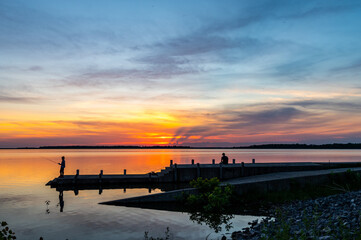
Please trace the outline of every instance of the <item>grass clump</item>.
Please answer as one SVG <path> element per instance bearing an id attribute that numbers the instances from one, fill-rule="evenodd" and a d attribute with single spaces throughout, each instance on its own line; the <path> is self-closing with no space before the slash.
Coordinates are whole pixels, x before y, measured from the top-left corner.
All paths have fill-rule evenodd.
<path id="1" fill-rule="evenodd" d="M 12 231 L 8 226 L 7 222 L 3 221 L 1 223 L 0 236 L 0 240 L 9 240 L 16 239 L 15 232 Z"/>
<path id="2" fill-rule="evenodd" d="M 157 238 L 150 236 L 149 237 L 149 232 L 146 231 L 144 235 L 144 240 L 170 240 L 171 238 L 169 227 L 166 228 L 166 229 L 164 238 L 160 237 L 155 237 Z"/>

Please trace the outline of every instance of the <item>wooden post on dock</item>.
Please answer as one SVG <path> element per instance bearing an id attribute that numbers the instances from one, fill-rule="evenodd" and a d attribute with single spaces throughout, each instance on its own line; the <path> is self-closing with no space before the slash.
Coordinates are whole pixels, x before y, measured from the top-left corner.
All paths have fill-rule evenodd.
<path id="1" fill-rule="evenodd" d="M 73 183 L 76 184 L 78 179 L 79 173 L 79 169 L 76 170 L 76 175 L 74 176 Z"/>
<path id="2" fill-rule="evenodd" d="M 101 183 L 102 182 L 103 170 L 100 170 L 99 179 L 99 183 Z"/>
<path id="3" fill-rule="evenodd" d="M 151 182 L 151 173 L 148 173 L 149 178 L 149 182 Z"/>
<path id="4" fill-rule="evenodd" d="M 124 175 L 126 175 L 126 169 L 124 169 Z"/>
<path id="5" fill-rule="evenodd" d="M 173 164 L 173 160 L 170 160 L 170 166 L 174 165 Z"/>
<path id="6" fill-rule="evenodd" d="M 242 162 L 241 165 L 241 175 L 243 178 L 244 174 L 244 162 Z"/>
<path id="7" fill-rule="evenodd" d="M 255 159 L 252 159 L 252 164 L 255 164 Z"/>
<path id="8" fill-rule="evenodd" d="M 222 165 L 220 162 L 219 166 L 220 164 L 220 175 L 219 173 L 220 177 L 219 177 L 221 181 L 223 177 L 223 172 Z"/>
<path id="9" fill-rule="evenodd" d="M 200 176 L 200 165 L 201 164 L 197 163 L 197 178 L 201 177 Z"/>
<path id="10" fill-rule="evenodd" d="M 215 159 L 212 159 L 212 164 L 215 164 Z"/>
<path id="11" fill-rule="evenodd" d="M 233 159 L 233 164 L 235 164 L 235 159 Z"/>
<path id="12" fill-rule="evenodd" d="M 174 167 L 174 180 L 173 178 L 174 182 L 177 182 L 177 178 L 178 180 L 177 175 L 177 165 L 175 162 Z"/>
<path id="13" fill-rule="evenodd" d="M 192 165 L 194 165 L 194 159 L 192 159 L 191 162 Z"/>

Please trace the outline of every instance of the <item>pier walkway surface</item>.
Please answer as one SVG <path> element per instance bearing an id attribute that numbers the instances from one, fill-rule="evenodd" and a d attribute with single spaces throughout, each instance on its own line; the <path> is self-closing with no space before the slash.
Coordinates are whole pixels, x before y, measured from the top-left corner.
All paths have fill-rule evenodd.
<path id="1" fill-rule="evenodd" d="M 172 184 L 188 183 L 192 180 L 199 177 L 206 178 L 211 178 L 216 177 L 223 181 L 239 178 L 272 173 L 287 172 L 333 169 L 342 168 L 361 167 L 361 163 L 357 162 L 327 163 L 311 163 L 307 162 L 295 163 L 237 163 L 229 164 L 225 165 L 221 164 L 193 164 L 173 164 L 171 162 L 170 166 L 166 167 L 159 172 L 152 172 L 145 174 L 127 174 L 126 170 L 124 170 L 124 174 L 103 174 L 102 169 L 98 175 L 81 175 L 78 169 L 76 175 L 66 175 L 62 178 L 56 178 L 48 182 L 47 185 L 58 188 L 59 187 L 65 188 L 74 187 L 83 188 L 85 187 L 102 185 L 102 187 L 107 187 L 111 185 L 128 184 L 153 184 L 174 183 Z"/>
<path id="2" fill-rule="evenodd" d="M 265 193 L 275 191 L 292 190 L 293 187 L 302 187 L 311 184 L 315 186 L 329 183 L 330 179 L 335 175 L 343 175 L 350 171 L 358 173 L 361 173 L 361 167 L 354 167 L 352 168 L 343 168 L 319 170 L 288 172 L 282 172 L 265 174 L 239 178 L 223 181 L 221 185 L 229 184 L 233 186 L 236 193 L 241 194 L 239 195 L 255 192 L 263 192 Z M 197 192 L 197 189 L 191 188 L 183 189 L 149 195 L 130 198 L 100 203 L 103 204 L 111 205 L 132 206 L 144 203 L 174 202 L 185 193 L 188 194 L 193 194 Z"/>

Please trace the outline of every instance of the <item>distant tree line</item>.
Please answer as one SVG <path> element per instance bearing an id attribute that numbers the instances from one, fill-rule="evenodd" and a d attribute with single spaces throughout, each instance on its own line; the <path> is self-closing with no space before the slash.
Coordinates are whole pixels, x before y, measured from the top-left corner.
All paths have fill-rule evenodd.
<path id="1" fill-rule="evenodd" d="M 239 147 L 237 148 L 256 149 L 361 149 L 361 143 L 350 143 L 344 144 L 340 143 L 326 144 L 317 145 L 313 144 L 300 144 L 296 143 L 298 144 L 270 144 L 258 145 L 254 145 L 243 147 Z"/>
<path id="2" fill-rule="evenodd" d="M 89 146 L 75 145 L 73 146 L 42 146 L 38 148 L 41 149 L 138 149 L 142 148 L 151 149 L 156 149 L 181 148 L 192 148 L 189 146 L 172 146 L 174 145 L 166 146 Z"/>

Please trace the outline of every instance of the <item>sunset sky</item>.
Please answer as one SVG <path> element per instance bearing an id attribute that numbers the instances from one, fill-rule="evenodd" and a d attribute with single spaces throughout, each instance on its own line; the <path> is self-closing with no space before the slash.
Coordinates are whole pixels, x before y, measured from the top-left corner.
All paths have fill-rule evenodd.
<path id="1" fill-rule="evenodd" d="M 272 0 L 266 1 L 241 0 L 209 1 L 160 1 L 156 0 L 104 1 L 0 0 L 0 147 L 33 147 L 51 145 L 151 145 L 234 146 L 269 143 L 334 143 L 361 142 L 361 1 L 311 1 Z"/>

